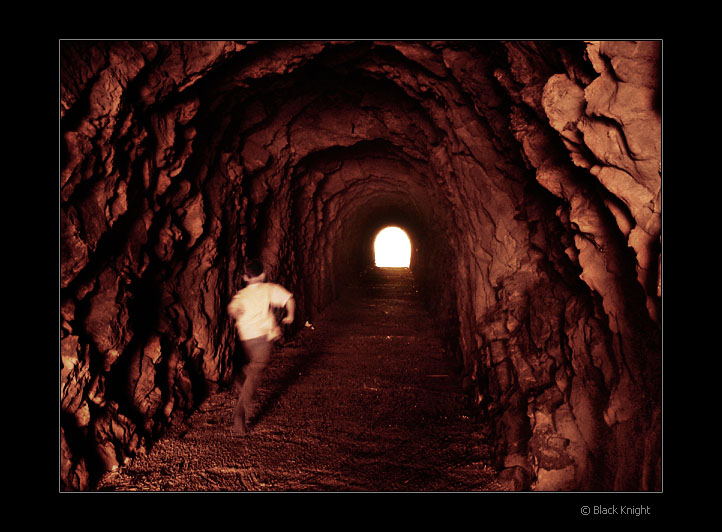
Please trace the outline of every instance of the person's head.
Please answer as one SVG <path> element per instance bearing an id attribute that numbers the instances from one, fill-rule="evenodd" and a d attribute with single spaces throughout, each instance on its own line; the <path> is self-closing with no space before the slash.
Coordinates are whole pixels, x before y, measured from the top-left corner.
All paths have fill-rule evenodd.
<path id="1" fill-rule="evenodd" d="M 264 266 L 260 261 L 256 260 L 250 260 L 245 264 L 244 269 L 244 275 L 243 277 L 246 282 L 262 282 L 265 278 Z"/>

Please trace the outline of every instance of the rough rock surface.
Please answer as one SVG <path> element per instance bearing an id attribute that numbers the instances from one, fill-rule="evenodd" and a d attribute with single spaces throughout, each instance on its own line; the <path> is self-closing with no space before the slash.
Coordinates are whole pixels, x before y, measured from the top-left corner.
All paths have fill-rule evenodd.
<path id="1" fill-rule="evenodd" d="M 661 42 L 391 42 L 225 42 L 60 41 L 61 148 L 60 215 L 61 486 L 66 490 L 91 490 L 102 473 L 129 461 L 174 424 L 191 414 L 217 385 L 229 382 L 235 339 L 224 306 L 241 284 L 240 269 L 247 257 L 261 256 L 275 279 L 291 288 L 299 301 L 297 329 L 325 308 L 370 260 L 373 232 L 389 223 L 403 226 L 413 238 L 413 272 L 463 376 L 463 391 L 493 428 L 496 458 L 506 465 L 510 479 L 522 469 L 536 490 L 598 489 L 658 490 L 661 486 Z"/>

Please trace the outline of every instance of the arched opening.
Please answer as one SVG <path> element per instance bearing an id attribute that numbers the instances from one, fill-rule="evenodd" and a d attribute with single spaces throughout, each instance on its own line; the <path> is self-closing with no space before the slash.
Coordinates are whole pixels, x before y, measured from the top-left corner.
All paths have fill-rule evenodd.
<path id="1" fill-rule="evenodd" d="M 386 227 L 377 234 L 374 243 L 374 249 L 375 265 L 378 267 L 403 267 L 408 268 L 410 264 L 411 250 L 411 243 L 409 238 L 405 231 L 398 227 Z"/>

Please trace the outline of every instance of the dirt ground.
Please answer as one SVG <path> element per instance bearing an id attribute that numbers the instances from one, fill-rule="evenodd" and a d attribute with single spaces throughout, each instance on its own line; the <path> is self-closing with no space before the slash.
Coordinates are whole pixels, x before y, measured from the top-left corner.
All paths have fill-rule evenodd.
<path id="1" fill-rule="evenodd" d="M 411 273 L 406 269 L 372 269 L 313 323 L 276 350 L 258 393 L 258 411 L 249 421 L 250 434 L 242 438 L 231 433 L 235 393 L 231 388 L 211 395 L 183 425 L 173 429 L 147 453 L 101 480 L 98 491 L 300 491 L 329 492 L 350 491 L 393 492 L 503 491 L 490 464 L 490 447 L 485 427 L 465 411 L 459 378 L 444 359 L 442 343 L 416 291 Z"/>

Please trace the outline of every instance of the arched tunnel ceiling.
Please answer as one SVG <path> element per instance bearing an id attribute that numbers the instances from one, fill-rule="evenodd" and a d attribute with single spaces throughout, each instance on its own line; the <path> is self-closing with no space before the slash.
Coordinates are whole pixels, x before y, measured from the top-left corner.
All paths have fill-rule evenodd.
<path id="1" fill-rule="evenodd" d="M 471 396 L 496 417 L 518 408 L 514 423 L 499 421 L 500 457 L 535 440 L 517 429 L 517 421 L 537 436 L 547 429 L 533 415 L 556 404 L 575 405 L 580 436 L 563 435 L 591 453 L 599 453 L 609 430 L 620 436 L 632 421 L 647 436 L 658 430 L 661 280 L 661 42 L 383 41 L 66 41 L 60 43 L 60 273 L 62 382 L 67 486 L 86 486 L 97 461 L 112 464 L 158 433 L 173 416 L 187 413 L 202 399 L 199 382 L 228 380 L 233 331 L 222 311 L 226 300 L 240 285 L 240 269 L 245 259 L 259 254 L 275 278 L 294 289 L 302 318 L 321 311 L 370 257 L 370 242 L 377 229 L 390 222 L 405 227 L 418 249 L 413 267 L 431 310 L 451 338 Z M 540 486 L 591 485 L 580 453 L 572 478 L 525 465 Z M 641 484 L 638 464 L 611 464 L 607 485 Z M 163 385 L 141 362 L 148 355 L 183 367 Z M 127 439 L 102 429 L 88 436 L 88 427 L 104 419 L 127 425 Z M 86 438 L 109 450 L 101 459 L 82 456 Z M 556 385 L 577 395 L 538 399 Z M 601 393 L 583 392 L 572 385 L 591 378 Z"/>

